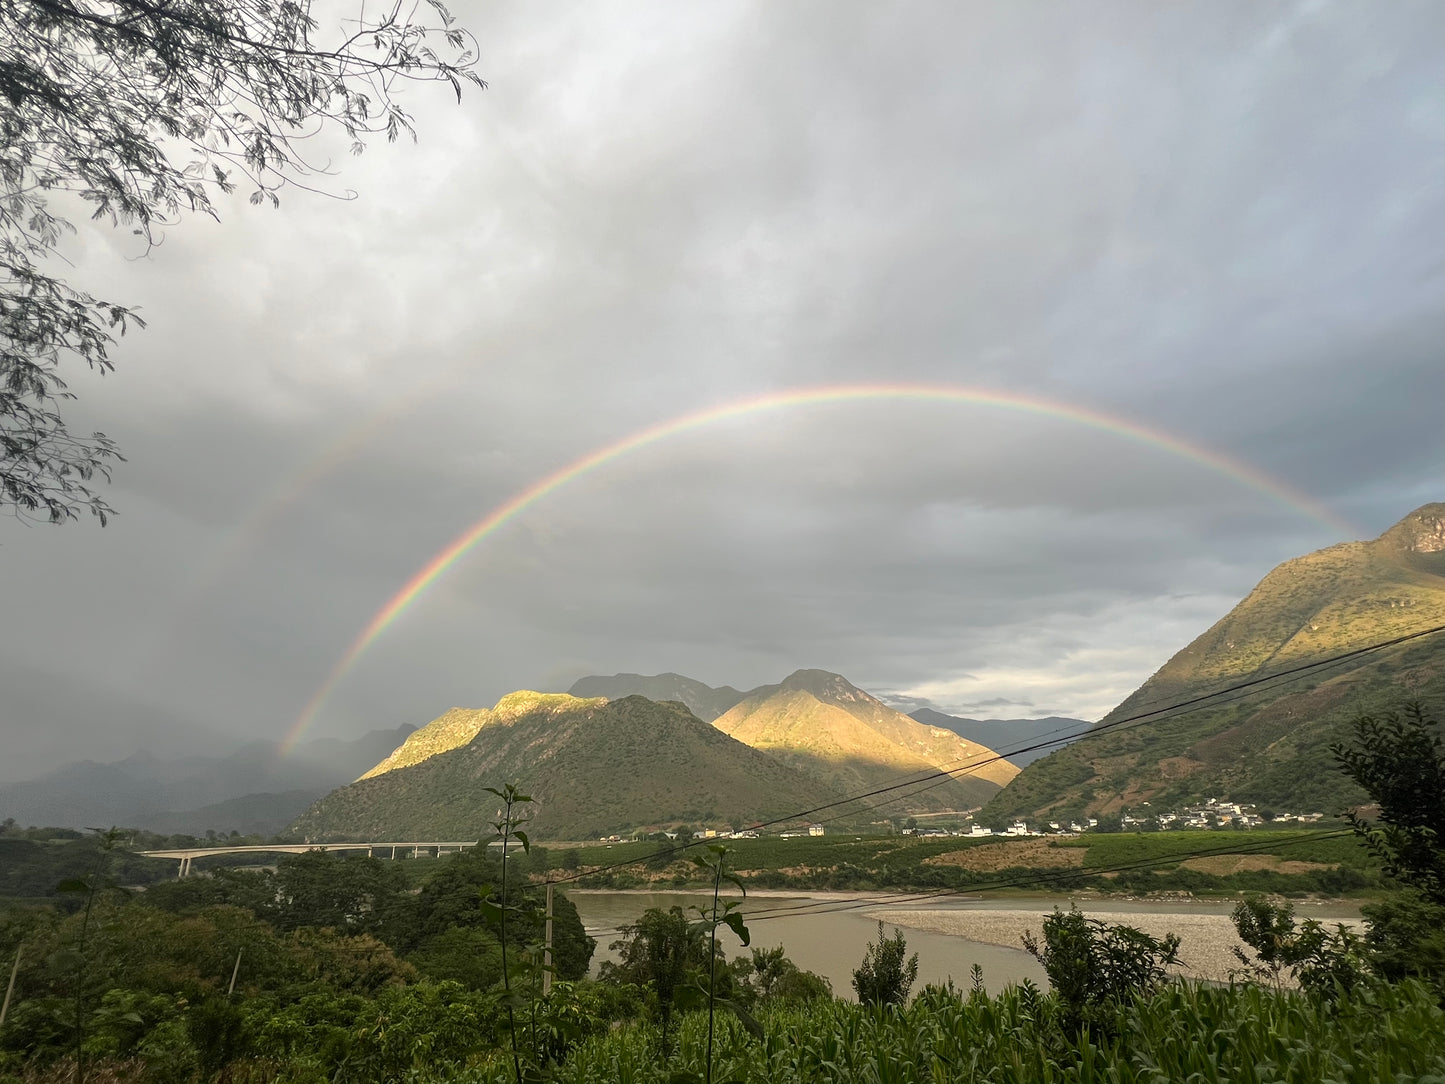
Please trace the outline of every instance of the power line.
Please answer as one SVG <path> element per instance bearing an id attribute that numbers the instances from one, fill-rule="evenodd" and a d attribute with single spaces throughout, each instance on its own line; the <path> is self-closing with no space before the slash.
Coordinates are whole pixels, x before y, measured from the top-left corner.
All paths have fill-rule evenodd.
<path id="1" fill-rule="evenodd" d="M 1380 650 L 1445 632 L 1445 625 L 1439 625 L 1243 681 L 1162 707 L 1141 712 L 1092 727 L 1085 736 L 1117 730 L 1168 716 L 1186 714 L 1190 710 L 1232 703 L 1273 682 L 1283 683 Z M 1064 740 L 1055 738 L 1031 743 L 956 769 L 942 768 L 868 791 L 753 825 L 754 829 L 768 828 L 809 817 L 817 813 L 924 783 L 940 784 L 959 775 L 971 774 L 981 768 L 1012 756 L 1048 748 Z M 621 861 L 557 880 L 553 884 L 566 884 L 642 863 L 662 853 L 679 854 L 707 843 L 707 839 L 695 839 L 688 843 L 636 859 Z M 1235 693 L 1241 694 L 1215 704 L 1207 702 Z M 822 822 L 827 823 L 849 816 L 844 814 Z M 912 796 L 922 790 L 899 796 L 898 800 Z"/>
<path id="2" fill-rule="evenodd" d="M 1317 673 L 1371 653 L 1445 632 L 1445 625 L 1438 625 L 1246 680 L 1160 707 L 1092 726 L 1082 737 L 1128 728 L 1151 721 L 1187 714 L 1192 711 L 1236 702 L 1273 683 L 1284 684 L 1312 673 Z M 871 811 L 889 802 L 902 800 L 1012 756 L 1044 749 L 1070 741 L 1070 737 L 1040 740 L 973 762 L 971 757 L 958 759 L 971 761 L 958 768 L 941 767 L 932 771 L 912 774 L 897 782 L 752 825 L 752 830 L 764 829 L 801 820 L 831 809 L 862 803 Z M 623 860 L 550 881 L 556 887 L 623 869 L 663 856 L 670 858 L 711 842 L 705 837 L 639 857 Z M 821 820 L 824 824 L 858 815 L 857 810 Z M 887 794 L 896 795 L 877 804 L 867 803 L 867 799 Z M 466 892 L 434 897 L 437 901 L 472 895 Z M 895 793 L 914 786 L 920 789 L 900 794 Z"/>
<path id="3" fill-rule="evenodd" d="M 966 886 L 909 893 L 894 893 L 838 899 L 811 899 L 801 903 L 746 912 L 745 917 L 748 924 L 776 919 L 845 912 L 865 907 L 905 905 L 952 897 L 967 897 L 977 893 L 1012 889 L 1048 887 L 1081 876 L 1096 876 L 1151 868 L 1166 863 L 1178 863 L 1195 858 L 1259 854 L 1326 840 L 1354 836 L 1352 828 L 1324 832 L 1313 832 L 1283 841 L 1260 840 L 1246 844 L 1178 851 L 1110 866 L 1049 870 L 1018 878 L 978 883 Z M 604 928 L 589 931 L 589 935 L 609 935 L 625 932 L 620 928 Z"/>

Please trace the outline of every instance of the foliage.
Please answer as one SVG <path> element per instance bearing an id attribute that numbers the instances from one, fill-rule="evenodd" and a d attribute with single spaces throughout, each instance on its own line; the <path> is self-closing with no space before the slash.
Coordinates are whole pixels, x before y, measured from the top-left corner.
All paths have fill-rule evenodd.
<path id="1" fill-rule="evenodd" d="M 1381 901 L 1361 907 L 1367 927 L 1363 945 L 1371 969 L 1387 982 L 1400 982 L 1410 978 L 1418 978 L 1431 985 L 1445 1003 L 1445 906 L 1434 902 L 1413 891 L 1393 893 Z"/>
<path id="2" fill-rule="evenodd" d="M 719 951 L 717 943 L 718 926 L 726 925 L 735 933 L 744 947 L 750 945 L 750 935 L 736 901 L 719 902 L 722 881 L 727 880 L 745 894 L 743 883 L 727 868 L 728 847 L 719 843 L 707 846 L 707 855 L 694 855 L 691 860 L 700 869 L 709 874 L 712 881 L 712 899 L 710 909 L 698 908 L 700 923 L 708 937 L 708 965 L 706 993 L 708 1020 L 708 1041 L 704 1080 L 711 1084 L 713 1069 L 713 1049 L 716 1007 L 722 1003 L 752 1032 L 759 1037 L 763 1034 L 756 1021 L 737 1000 L 719 996 L 717 977 Z"/>
<path id="3" fill-rule="evenodd" d="M 829 980 L 812 972 L 802 970 L 786 956 L 784 948 L 780 946 L 772 948 L 752 948 L 750 956 L 740 956 L 729 965 L 733 978 L 735 999 L 750 1008 L 775 1003 L 802 1002 L 820 999 L 831 1000 L 833 994 Z"/>
<path id="4" fill-rule="evenodd" d="M 1346 925 L 1338 924 L 1332 933 L 1316 920 L 1310 919 L 1297 926 L 1290 904 L 1276 905 L 1258 897 L 1250 897 L 1238 904 L 1231 915 L 1240 939 L 1256 953 L 1254 959 L 1238 948 L 1233 951 L 1249 975 L 1268 978 L 1277 985 L 1285 967 L 1302 988 L 1328 999 L 1348 994 L 1366 979 L 1368 966 L 1360 940 Z"/>
<path id="5" fill-rule="evenodd" d="M 66 896 L 56 890 L 60 883 L 89 876 L 99 865 L 105 876 L 118 882 L 131 885 L 152 883 L 175 876 L 175 863 L 139 857 L 122 844 L 127 833 L 115 833 L 112 845 L 107 849 L 102 834 L 70 832 L 59 834 L 63 830 L 46 829 L 0 833 L 0 897 L 61 900 Z"/>
<path id="6" fill-rule="evenodd" d="M 145 245 L 157 244 L 162 230 L 186 212 L 217 214 L 210 195 L 247 184 L 252 202 L 279 203 L 278 190 L 289 182 L 312 188 L 318 173 L 298 143 L 333 128 L 359 153 L 368 135 L 412 133 L 412 121 L 394 94 L 399 80 L 442 80 L 460 94 L 464 80 L 480 87 L 474 44 L 435 0 L 435 22 L 417 21 L 399 5 L 370 18 L 365 9 L 334 33 L 322 32 L 309 4 L 267 0 L 12 0 L 0 8 L 0 189 L 0 504 L 59 523 L 87 507 L 104 521 L 110 509 L 88 484 L 119 456 L 108 437 L 72 435 L 58 412 L 58 401 L 71 396 L 58 370 L 69 355 L 102 372 L 110 371 L 114 335 L 142 322 L 128 309 L 73 288 L 46 270 L 70 225 L 54 207 L 89 203 L 93 218 L 131 226 Z"/>
<path id="7" fill-rule="evenodd" d="M 1057 909 L 1042 922 L 1043 944 L 1025 932 L 1022 946 L 1042 964 L 1064 1012 L 1065 1028 L 1069 1030 L 1110 1028 L 1119 1009 L 1155 992 L 1166 978 L 1166 968 L 1177 962 L 1179 938 L 1171 933 L 1161 940 L 1126 925 L 1113 925 L 1087 917 L 1074 907 L 1067 914 Z"/>
<path id="8" fill-rule="evenodd" d="M 878 941 L 868 943 L 861 965 L 853 972 L 852 983 L 861 1004 L 880 1006 L 887 1005 L 901 1006 L 906 1003 L 909 992 L 917 976 L 918 966 L 918 953 L 906 957 L 906 940 L 901 930 L 895 928 L 893 938 L 885 938 L 883 923 L 878 921 Z"/>
<path id="9" fill-rule="evenodd" d="M 866 1006 L 827 1001 L 765 1007 L 759 1013 L 766 1039 L 755 1041 L 738 1025 L 719 1028 L 717 1077 L 752 1084 L 876 1084 L 933 1084 L 941 1080 L 1018 1084 L 1075 1084 L 1104 1080 L 1127 1084 L 1158 1084 L 1165 1081 L 1249 1081 L 1302 1084 L 1336 1081 L 1365 1084 L 1432 1079 L 1445 1071 L 1445 1014 L 1419 985 L 1380 990 L 1331 1008 L 1303 994 L 1252 987 L 1222 988 L 1178 982 L 1118 1010 L 1113 1029 L 1066 1042 L 1053 1000 L 1031 987 L 1012 987 L 995 997 L 930 986 L 901 1012 L 878 1013 Z M 647 1026 L 623 1027 L 580 1043 L 556 1076 L 564 1084 L 654 1084 L 703 1075 L 707 1021 L 699 1013 L 681 1020 L 675 1056 L 661 1064 Z M 468 1081 L 497 1080 L 480 1071 Z"/>
<path id="10" fill-rule="evenodd" d="M 1361 715 L 1354 721 L 1350 740 L 1331 747 L 1344 772 L 1367 792 L 1378 808 L 1378 823 L 1370 823 L 1356 811 L 1348 814 L 1354 829 L 1381 859 L 1388 874 L 1435 903 L 1445 904 L 1445 746 L 1438 723 L 1418 701 L 1406 705 L 1403 712 L 1389 712 L 1379 716 Z"/>
<path id="11" fill-rule="evenodd" d="M 435 981 L 455 981 L 471 990 L 487 990 L 501 979 L 501 964 L 500 943 L 497 937 L 483 928 L 454 926 L 429 939 L 409 955 L 408 959 L 424 976 Z"/>
<path id="12" fill-rule="evenodd" d="M 513 839 L 519 840 L 524 852 L 530 849 L 530 839 L 521 827 L 529 819 L 518 811 L 519 806 L 531 803 L 531 797 L 520 792 L 514 784 L 508 782 L 500 789 L 488 787 L 485 791 L 495 796 L 503 803 L 492 826 L 501 845 L 501 890 L 499 899 L 493 899 L 488 891 L 482 891 L 481 911 L 483 915 L 498 923 L 502 981 L 512 1059 L 517 1083 L 522 1082 L 515 1013 L 516 1001 L 513 996 L 508 959 L 508 941 L 507 920 L 509 915 L 521 909 L 508 898 L 508 860 Z"/>
<path id="13" fill-rule="evenodd" d="M 607 962 L 602 965 L 601 978 L 606 982 L 631 984 L 649 991 L 661 1026 L 662 1040 L 665 1047 L 674 1011 L 678 1003 L 678 993 L 691 976 L 699 975 L 708 962 L 706 941 L 701 927 L 690 923 L 680 905 L 667 909 L 649 908 L 633 923 L 622 927 L 622 937 L 609 946 L 620 955 L 617 963 Z"/>

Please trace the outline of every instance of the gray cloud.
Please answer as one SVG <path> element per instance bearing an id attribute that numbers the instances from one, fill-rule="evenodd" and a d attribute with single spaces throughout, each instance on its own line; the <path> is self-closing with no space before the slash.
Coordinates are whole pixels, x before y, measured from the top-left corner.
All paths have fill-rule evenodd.
<path id="1" fill-rule="evenodd" d="M 152 327 L 124 340 L 113 376 L 74 375 L 76 420 L 119 437 L 130 459 L 117 474 L 113 527 L 0 528 L 6 612 L 0 659 L 16 690 L 0 711 L 8 765 L 43 766 L 88 750 L 282 734 L 385 601 L 472 523 L 581 455 L 656 422 L 747 395 L 853 381 L 970 384 L 1118 415 L 1252 465 L 1374 534 L 1439 491 L 1445 436 L 1438 423 L 1445 135 L 1438 110 L 1443 15 L 1431 5 L 950 6 L 626 5 L 547 13 L 522 5 L 463 5 L 457 13 L 481 38 L 489 89 L 454 107 L 443 94 L 412 93 L 422 141 L 338 161 L 351 202 L 291 192 L 279 213 L 230 202 L 220 224 L 187 220 L 141 261 L 124 235 L 83 224 L 69 253 L 86 287 L 142 307 Z M 605 465 L 535 503 L 473 550 L 386 630 L 323 707 L 317 730 L 342 733 L 425 720 L 454 703 L 483 704 L 516 687 L 563 687 L 587 671 L 676 670 L 713 683 L 762 684 L 802 665 L 838 669 L 866 688 L 960 712 L 1101 715 L 1282 559 L 1340 540 L 1341 532 L 1199 463 L 1060 418 L 954 403 L 819 404 L 716 423 Z"/>

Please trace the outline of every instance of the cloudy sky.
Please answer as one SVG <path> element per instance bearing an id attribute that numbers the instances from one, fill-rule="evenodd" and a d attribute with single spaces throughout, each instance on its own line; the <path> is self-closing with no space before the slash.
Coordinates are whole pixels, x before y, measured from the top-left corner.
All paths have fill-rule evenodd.
<path id="1" fill-rule="evenodd" d="M 220 221 L 186 219 L 144 258 L 126 233 L 83 225 L 66 249 L 78 285 L 142 309 L 150 327 L 123 340 L 112 376 L 73 371 L 72 426 L 107 430 L 129 456 L 107 494 L 119 517 L 52 528 L 1 519 L 0 780 L 25 777 L 69 759 L 190 751 L 288 733 L 374 616 L 451 541 L 518 494 L 590 452 L 672 418 L 773 392 L 851 384 L 941 385 L 1049 403 L 1043 411 L 942 399 L 811 402 L 692 426 L 600 465 L 534 501 L 480 541 L 387 625 L 316 707 L 310 735 L 424 723 L 451 705 L 488 705 L 513 688 L 563 689 L 584 673 L 673 671 L 746 688 L 805 666 L 837 670 L 868 690 L 973 715 L 1101 715 L 1289 556 L 1379 532 L 1424 501 L 1445 499 L 1445 366 L 1445 13 L 1437 4 L 1191 4 L 458 4 L 457 16 L 480 40 L 486 91 L 408 90 L 421 139 L 337 159 L 336 199 L 290 190 L 278 211 L 225 201 Z M 1080 411 L 1158 434 L 1151 443 L 1076 420 Z M 1204 461 L 1225 456 L 1259 484 Z"/>

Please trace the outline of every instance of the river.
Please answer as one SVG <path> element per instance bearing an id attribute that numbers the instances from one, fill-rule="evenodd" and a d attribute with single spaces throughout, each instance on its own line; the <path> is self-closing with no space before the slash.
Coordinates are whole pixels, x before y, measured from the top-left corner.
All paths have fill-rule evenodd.
<path id="1" fill-rule="evenodd" d="M 861 907 L 856 895 L 817 895 L 753 894 L 742 906 L 754 947 L 783 946 L 794 964 L 828 978 L 836 995 L 852 998 L 851 976 L 883 919 L 887 936 L 902 926 L 910 953 L 919 953 L 919 972 L 915 992 L 926 983 L 952 982 L 966 989 L 975 963 L 982 968 L 985 987 L 993 994 L 1026 978 L 1044 987 L 1047 983 L 1041 966 L 1018 946 L 1021 930 L 1031 928 L 1036 935 L 1043 917 L 1057 907 L 1067 909 L 1070 903 L 1057 897 L 990 899 L 942 898 L 913 903 L 882 893 L 867 895 Z M 1126 922 L 1157 936 L 1169 931 L 1181 935 L 1185 974 L 1222 981 L 1234 962 L 1229 949 L 1239 943 L 1229 922 L 1230 902 L 1165 903 L 1145 901 L 1087 899 L 1078 901 L 1081 910 L 1107 921 Z M 710 898 L 703 893 L 581 890 L 569 893 L 588 931 L 598 942 L 592 969 L 618 955 L 610 949 L 621 925 L 634 921 L 646 908 L 705 906 Z M 1297 918 L 1317 918 L 1326 923 L 1358 921 L 1359 910 L 1347 904 L 1296 904 Z M 730 959 L 742 951 L 731 931 L 723 928 L 718 934 Z"/>

